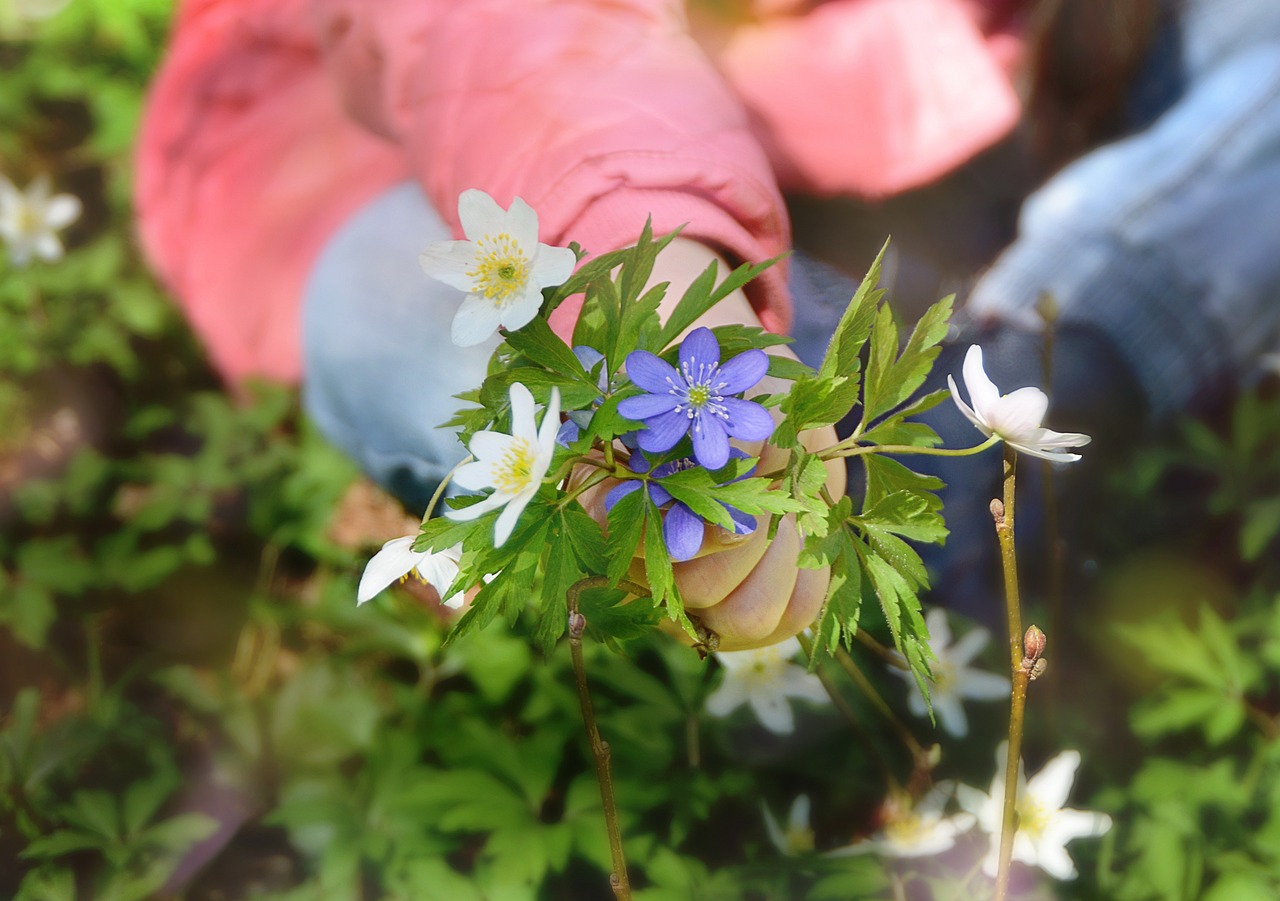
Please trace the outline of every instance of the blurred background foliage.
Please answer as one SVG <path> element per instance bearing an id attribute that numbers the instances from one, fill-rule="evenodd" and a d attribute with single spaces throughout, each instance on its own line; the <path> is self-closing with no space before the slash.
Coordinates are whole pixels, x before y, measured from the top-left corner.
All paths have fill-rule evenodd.
<path id="1" fill-rule="evenodd" d="M 375 492 L 301 420 L 295 391 L 265 384 L 230 396 L 139 257 L 130 220 L 130 151 L 146 84 L 164 46 L 171 0 L 0 0 L 0 171 L 21 186 L 43 172 L 83 202 L 84 214 L 65 234 L 66 259 L 20 269 L 0 260 L 0 898 L 36 901 L 83 899 L 578 899 L 607 898 L 608 851 L 565 649 L 543 660 L 501 623 L 444 650 L 447 621 L 408 592 L 391 592 L 356 612 L 355 581 L 371 546 L 406 529 L 403 511 Z M 1030 564 L 1033 621 L 1049 622 L 1051 674 L 1033 688 L 1027 756 L 1034 768 L 1063 747 L 1080 748 L 1086 760 L 1072 800 L 1111 814 L 1117 825 L 1103 841 L 1073 845 L 1081 879 L 1057 885 L 1020 872 L 1020 897 L 1271 901 L 1280 896 L 1280 581 L 1280 408 L 1274 384 L 1260 384 L 1215 422 L 1187 422 L 1131 456 L 1072 550 L 1071 593 L 1060 607 L 1033 603 L 1048 593 Z M 794 736 L 774 736 L 740 714 L 714 721 L 701 708 L 720 671 L 654 634 L 613 652 L 591 643 L 588 657 L 640 899 L 968 898 L 986 891 L 964 873 L 977 850 L 972 843 L 931 861 L 785 856 L 768 842 L 761 806 L 781 817 L 799 792 L 811 795 L 819 851 L 874 831 L 886 787 L 874 760 L 887 757 L 903 777 L 910 760 L 867 700 L 842 683 L 858 732 L 828 709 L 802 708 Z M 985 705 L 964 742 L 944 738 L 939 776 L 985 786 L 1003 725 L 998 705 Z M 896 709 L 905 709 L 903 686 L 867 655 L 858 657 Z M 996 647 L 983 660 L 1000 669 Z"/>

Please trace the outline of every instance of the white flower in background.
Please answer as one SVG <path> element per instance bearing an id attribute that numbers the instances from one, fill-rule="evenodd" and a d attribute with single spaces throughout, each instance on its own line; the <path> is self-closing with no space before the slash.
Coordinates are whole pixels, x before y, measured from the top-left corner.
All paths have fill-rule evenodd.
<path id="1" fill-rule="evenodd" d="M 767 832 L 771 841 L 781 854 L 788 856 L 795 856 L 809 853 L 814 850 L 814 832 L 810 825 L 810 816 L 811 804 L 808 796 L 801 794 L 794 799 L 789 812 L 787 828 L 783 830 L 767 805 L 761 804 Z"/>
<path id="2" fill-rule="evenodd" d="M 945 852 L 954 846 L 956 838 L 970 829 L 976 818 L 970 813 L 945 814 L 946 807 L 955 790 L 947 784 L 939 784 L 915 804 L 906 794 L 895 794 L 887 799 L 881 810 L 882 825 L 878 831 L 866 839 L 849 846 L 828 852 L 829 856 L 844 856 L 862 853 L 874 853 L 883 857 L 908 858 L 931 856 Z"/>
<path id="3" fill-rule="evenodd" d="M 1068 880 L 1076 878 L 1077 872 L 1065 846 L 1076 838 L 1101 836 L 1111 828 L 1111 820 L 1106 814 L 1065 808 L 1081 758 L 1077 751 L 1067 750 L 1050 760 L 1039 773 L 1028 780 L 1019 765 L 1017 809 L 1018 825 L 1011 859 L 1042 869 L 1055 879 Z M 1003 809 L 1005 772 L 1008 746 L 1006 741 L 997 749 L 997 769 L 989 795 L 967 786 L 960 786 L 957 791 L 962 806 L 976 816 L 980 828 L 990 835 L 990 849 L 984 861 L 984 870 L 990 877 L 996 875 Z"/>
<path id="4" fill-rule="evenodd" d="M 770 731 L 779 734 L 794 732 L 794 718 L 788 699 L 795 698 L 821 703 L 830 701 L 817 675 L 808 672 L 804 667 L 789 662 L 800 650 L 799 640 L 793 637 L 782 642 L 758 649 L 715 653 L 725 671 L 722 683 L 706 700 L 706 711 L 713 716 L 724 717 L 744 703 L 749 705 L 762 725 Z"/>
<path id="5" fill-rule="evenodd" d="M 459 346 L 474 346 L 486 340 L 501 326 L 513 331 L 531 322 L 542 304 L 542 288 L 562 284 L 571 274 L 577 261 L 573 250 L 538 243 L 538 217 L 531 207 L 517 196 L 506 211 L 490 196 L 481 190 L 471 189 L 460 194 L 458 207 L 459 219 L 467 240 L 434 242 L 420 254 L 419 261 L 426 274 L 468 293 L 452 323 L 452 341 Z"/>
<path id="6" fill-rule="evenodd" d="M 417 536 L 406 536 L 387 541 L 366 566 L 359 585 L 357 597 L 358 605 L 370 600 L 391 584 L 412 574 L 436 590 L 442 596 L 458 575 L 462 549 L 461 544 L 436 552 L 419 552 L 412 549 Z M 443 601 L 444 605 L 455 609 L 463 605 L 464 593 L 458 592 Z"/>
<path id="7" fill-rule="evenodd" d="M 963 378 L 973 408 L 961 401 L 953 376 L 948 375 L 948 383 L 953 399 L 963 415 L 987 436 L 995 435 L 1018 451 L 1047 460 L 1062 462 L 1078 461 L 1081 455 L 1067 452 L 1061 449 L 1086 445 L 1092 440 L 1089 436 L 1078 433 L 1061 433 L 1040 427 L 1048 406 L 1048 399 L 1044 392 L 1034 387 L 1024 387 L 1004 396 L 984 372 L 981 347 L 975 345 L 970 347 L 963 364 Z"/>
<path id="8" fill-rule="evenodd" d="M 501 547 L 509 537 L 521 513 L 536 493 L 549 468 L 556 446 L 556 438 L 560 425 L 560 396 L 558 388 L 553 389 L 539 429 L 534 417 L 534 398 L 522 383 L 516 382 L 510 387 L 511 435 L 492 431 L 474 433 L 469 448 L 476 461 L 460 466 L 452 480 L 459 487 L 473 492 L 493 488 L 493 494 L 468 507 L 448 511 L 446 515 L 451 519 L 465 521 L 474 519 L 487 512 L 505 506 L 495 524 L 495 547 Z"/>
<path id="9" fill-rule="evenodd" d="M 0 175 L 0 236 L 8 246 L 11 259 L 16 267 L 26 266 L 34 256 L 49 262 L 59 260 L 65 252 L 56 232 L 73 222 L 81 214 L 81 201 L 74 196 L 67 194 L 51 195 L 51 183 L 47 176 L 41 175 L 32 181 L 25 192 L 21 191 L 6 177 Z"/>
<path id="10" fill-rule="evenodd" d="M 934 682 L 930 694 L 934 711 L 941 728 L 953 737 L 964 738 L 968 733 L 968 724 L 962 700 L 996 700 L 1009 697 L 1011 686 L 1009 678 L 969 667 L 969 663 L 988 644 L 990 636 L 986 628 L 974 628 L 953 645 L 951 641 L 951 633 L 945 612 L 935 607 L 926 616 L 930 646 L 936 658 L 933 668 Z M 924 697 L 910 672 L 896 669 L 895 673 L 907 681 L 910 688 L 908 707 L 914 715 L 924 717 L 928 711 Z"/>

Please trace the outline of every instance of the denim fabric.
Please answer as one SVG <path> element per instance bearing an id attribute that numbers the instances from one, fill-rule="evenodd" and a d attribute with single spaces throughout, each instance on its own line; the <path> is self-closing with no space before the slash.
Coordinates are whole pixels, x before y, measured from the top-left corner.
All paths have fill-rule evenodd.
<path id="1" fill-rule="evenodd" d="M 303 304 L 304 406 L 323 434 L 351 457 L 378 483 L 401 499 L 411 511 L 423 510 L 440 479 L 466 454 L 454 430 L 441 427 L 462 404 L 451 396 L 480 385 L 497 338 L 477 347 L 459 348 L 450 341 L 450 324 L 463 299 L 462 293 L 424 275 L 416 259 L 426 243 L 451 238 L 448 228 L 428 204 L 416 182 L 392 187 L 347 222 L 325 247 L 307 285 Z"/>
<path id="2" fill-rule="evenodd" d="M 1185 4 L 1182 33 L 1183 59 L 1189 81 L 1187 93 L 1146 130 L 1093 152 L 1066 168 L 1027 201 L 1020 220 L 1018 237 L 977 285 L 965 310 L 974 321 L 1004 321 L 1030 330 L 1041 327 L 1034 307 L 1043 292 L 1055 296 L 1064 324 L 1089 325 L 1106 333 L 1141 383 L 1152 414 L 1160 416 L 1202 400 L 1206 388 L 1248 375 L 1262 354 L 1280 345 L 1280 245 L 1274 213 L 1280 206 L 1280 3 L 1204 2 Z"/>

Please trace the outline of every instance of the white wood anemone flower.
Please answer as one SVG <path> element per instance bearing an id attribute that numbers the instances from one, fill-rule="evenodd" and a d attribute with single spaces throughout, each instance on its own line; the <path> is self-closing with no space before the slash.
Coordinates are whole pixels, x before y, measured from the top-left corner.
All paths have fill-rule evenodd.
<path id="1" fill-rule="evenodd" d="M 1090 436 L 1079 433 L 1061 433 L 1040 427 L 1048 406 L 1048 399 L 1044 392 L 1034 387 L 1023 387 L 1003 396 L 985 372 L 981 347 L 973 344 L 967 351 L 961 373 L 973 407 L 962 402 L 953 377 L 948 374 L 948 383 L 953 399 L 963 415 L 988 437 L 996 436 L 1018 451 L 1039 458 L 1057 462 L 1072 462 L 1081 459 L 1080 454 L 1066 452 L 1064 448 L 1084 446 L 1091 441 Z"/>
<path id="2" fill-rule="evenodd" d="M 817 676 L 801 666 L 788 662 L 801 650 L 799 640 L 793 637 L 770 646 L 749 650 L 716 653 L 716 657 L 725 670 L 724 678 L 720 685 L 706 700 L 706 710 L 711 716 L 724 717 L 743 704 L 748 704 L 761 724 L 774 734 L 789 734 L 795 730 L 794 716 L 788 698 L 804 699 L 817 703 L 829 703 L 830 699 Z"/>
<path id="3" fill-rule="evenodd" d="M 968 723 L 963 704 L 964 700 L 990 701 L 1008 698 L 1011 690 L 1010 680 L 1006 677 L 969 667 L 969 663 L 989 643 L 990 633 L 983 627 L 974 628 L 954 645 L 945 611 L 934 607 L 926 616 L 930 646 L 936 659 L 932 667 L 934 681 L 930 693 L 933 708 L 942 729 L 952 736 L 963 739 L 968 733 Z M 909 686 L 908 706 L 914 716 L 927 716 L 928 709 L 923 695 L 909 671 L 894 669 L 894 673 L 904 679 Z"/>
<path id="4" fill-rule="evenodd" d="M 815 835 L 810 823 L 811 803 L 808 795 L 802 794 L 794 799 L 789 811 L 787 827 L 783 829 L 766 804 L 761 804 L 767 833 L 772 843 L 779 852 L 785 856 L 795 856 L 811 853 L 815 846 Z"/>
<path id="5" fill-rule="evenodd" d="M 0 236 L 8 246 L 11 260 L 16 267 L 25 267 L 33 256 L 48 262 L 58 261 L 64 254 L 64 250 L 56 232 L 74 222 L 81 214 L 82 205 L 78 198 L 69 194 L 51 195 L 52 188 L 48 176 L 41 175 L 34 179 L 23 193 L 6 177 L 0 175 Z"/>
<path id="6" fill-rule="evenodd" d="M 560 285 L 569 278 L 577 262 L 573 250 L 538 243 L 538 218 L 534 210 L 518 196 L 505 211 L 485 192 L 471 188 L 459 195 L 458 214 L 466 240 L 440 241 L 427 246 L 418 257 L 425 274 L 468 293 L 452 322 L 451 335 L 454 344 L 465 347 L 484 343 L 500 326 L 512 331 L 530 323 L 542 305 L 542 288 Z"/>
<path id="7" fill-rule="evenodd" d="M 1082 758 L 1078 751 L 1067 750 L 1054 757 L 1034 776 L 1027 780 L 1020 761 L 1016 807 L 1018 824 L 1013 846 L 1012 859 L 1039 868 L 1058 880 L 1071 880 L 1077 876 L 1076 868 L 1066 849 L 1067 844 L 1077 838 L 1102 836 L 1110 829 L 1112 822 L 1107 814 L 1064 808 Z M 979 827 L 990 835 L 990 846 L 983 865 L 984 872 L 993 878 L 997 873 L 1008 744 L 1004 741 L 997 750 L 997 770 L 988 795 L 968 786 L 958 786 L 957 793 L 962 806 L 977 817 Z"/>
<path id="8" fill-rule="evenodd" d="M 964 812 L 947 815 L 946 808 L 955 790 L 953 785 L 944 783 L 936 786 L 922 798 L 915 802 L 904 794 L 896 794 L 887 799 L 881 809 L 881 826 L 874 834 L 854 844 L 827 852 L 829 856 L 846 856 L 864 853 L 874 853 L 882 857 L 909 858 L 932 856 L 948 851 L 955 845 L 956 838 L 969 830 L 975 822 L 974 815 Z"/>
<path id="9" fill-rule="evenodd" d="M 387 541 L 367 564 L 358 587 L 357 598 L 358 605 L 370 600 L 390 585 L 413 575 L 436 590 L 441 597 L 457 577 L 462 553 L 462 544 L 440 551 L 417 552 L 413 548 L 417 535 L 397 538 Z M 441 602 L 446 606 L 456 609 L 463 605 L 464 593 L 458 592 Z"/>
<path id="10" fill-rule="evenodd" d="M 521 382 L 511 384 L 510 395 L 512 434 L 481 430 L 472 436 L 469 449 L 475 461 L 459 467 L 453 478 L 454 485 L 469 491 L 494 490 L 491 495 L 468 507 L 446 511 L 446 516 L 454 520 L 469 521 L 497 508 L 504 507 L 495 524 L 495 547 L 501 547 L 509 537 L 520 515 L 537 492 L 550 466 L 556 446 L 556 438 L 560 425 L 560 396 L 558 388 L 554 387 L 539 429 L 534 417 L 534 400 L 529 390 Z"/>

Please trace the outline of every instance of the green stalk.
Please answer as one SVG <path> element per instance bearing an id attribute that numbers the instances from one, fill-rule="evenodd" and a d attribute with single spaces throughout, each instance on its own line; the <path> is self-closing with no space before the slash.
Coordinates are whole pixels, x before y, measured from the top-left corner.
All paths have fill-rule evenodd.
<path id="1" fill-rule="evenodd" d="M 994 500 L 991 506 L 1000 547 L 1003 566 L 1012 678 L 1011 707 L 1008 737 L 1008 749 L 995 897 L 996 901 L 1005 901 L 1007 896 L 1013 845 L 1016 829 L 1016 803 L 1028 673 L 1022 664 L 1020 600 L 1017 575 L 1014 534 L 1016 451 L 1006 446 L 1003 464 L 1003 504 Z"/>
<path id="2" fill-rule="evenodd" d="M 613 872 L 610 877 L 610 884 L 617 901 L 630 901 L 631 894 L 611 773 L 611 752 L 609 744 L 601 738 L 589 693 L 582 644 L 582 638 L 586 625 L 585 617 L 579 611 L 578 597 L 587 588 L 610 585 L 607 577 L 590 577 L 576 583 L 567 591 L 569 634 L 569 642 L 576 684 L 584 722 L 595 765 L 612 856 Z M 645 594 L 645 589 L 637 584 L 624 581 L 617 586 L 634 594 Z"/>
<path id="3" fill-rule="evenodd" d="M 986 450 L 1001 440 L 999 436 L 994 434 L 983 442 L 969 448 L 950 448 L 928 447 L 916 445 L 860 445 L 848 446 L 845 441 L 817 453 L 819 459 L 825 461 L 833 459 L 875 453 L 932 455 L 937 456 L 967 456 L 976 454 Z"/>

